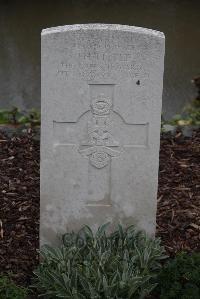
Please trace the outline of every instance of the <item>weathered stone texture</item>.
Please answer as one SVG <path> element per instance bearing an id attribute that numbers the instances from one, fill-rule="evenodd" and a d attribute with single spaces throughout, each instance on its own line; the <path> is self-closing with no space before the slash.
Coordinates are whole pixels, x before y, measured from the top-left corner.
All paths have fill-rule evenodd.
<path id="1" fill-rule="evenodd" d="M 72 229 L 76 230 L 84 224 L 90 224 L 94 230 L 101 224 L 109 221 L 114 225 L 120 222 L 125 225 L 134 224 L 151 235 L 155 233 L 156 215 L 156 201 L 158 166 L 163 71 L 164 49 L 164 35 L 159 32 L 142 28 L 119 25 L 90 24 L 86 25 L 75 25 L 52 28 L 43 30 L 42 35 L 42 119 L 41 142 L 41 243 L 55 243 L 59 235 Z"/>

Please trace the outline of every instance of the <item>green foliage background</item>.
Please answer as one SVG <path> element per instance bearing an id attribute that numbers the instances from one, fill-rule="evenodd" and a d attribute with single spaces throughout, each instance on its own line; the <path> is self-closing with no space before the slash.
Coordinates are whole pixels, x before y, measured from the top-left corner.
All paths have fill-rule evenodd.
<path id="1" fill-rule="evenodd" d="M 13 109 L 8 110 L 4 109 L 0 109 L 0 124 L 9 124 L 18 125 L 27 124 L 36 125 L 40 125 L 40 115 L 39 111 L 35 109 L 31 109 L 30 111 L 26 112 L 24 112 L 20 111 L 20 109 L 16 107 L 11 108 Z"/>
<path id="2" fill-rule="evenodd" d="M 160 299 L 200 299 L 200 253 L 187 254 L 187 253 L 178 254 L 174 259 L 167 262 L 164 266 L 157 280 L 158 284 L 156 291 L 160 295 Z"/>
<path id="3" fill-rule="evenodd" d="M 0 299 L 26 299 L 28 294 L 27 289 L 20 287 L 19 287 L 6 276 L 1 275 L 0 278 Z"/>

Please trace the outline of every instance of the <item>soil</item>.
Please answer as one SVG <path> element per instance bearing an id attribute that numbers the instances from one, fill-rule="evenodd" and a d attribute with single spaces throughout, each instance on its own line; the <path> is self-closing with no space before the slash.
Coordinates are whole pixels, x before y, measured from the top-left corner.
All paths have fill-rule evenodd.
<path id="1" fill-rule="evenodd" d="M 39 143 L 33 139 L 33 135 L 30 131 L 28 134 L 9 138 L 0 133 L 0 220 L 0 272 L 12 272 L 12 278 L 17 282 L 21 284 L 29 284 L 33 269 L 38 265 L 38 255 L 37 251 L 39 244 L 39 157 Z"/>
<path id="2" fill-rule="evenodd" d="M 5 273 L 12 272 L 11 276 L 18 283 L 22 285 L 29 285 L 33 275 L 32 272 L 37 266 L 39 259 L 38 255 L 39 237 L 39 141 L 35 140 L 33 132 L 30 130 L 27 134 L 8 137 L 2 132 L 0 132 L 0 236 L 0 272 Z M 184 137 L 181 132 L 177 132 L 174 136 L 167 134 L 161 135 L 160 163 L 158 197 L 157 226 L 157 231 L 156 235 L 161 238 L 162 243 L 165 247 L 168 254 L 172 256 L 178 252 L 184 250 L 190 252 L 200 250 L 200 167 L 199 163 L 200 147 L 200 130 L 195 130 L 191 138 Z"/>
<path id="3" fill-rule="evenodd" d="M 200 251 L 200 162 L 200 130 L 193 131 L 192 138 L 186 138 L 179 132 L 174 136 L 164 134 L 161 138 L 159 176 L 158 199 L 157 222 L 157 231 L 156 235 L 161 238 L 164 246 L 169 255 L 174 255 L 178 252 L 182 251 L 186 251 L 190 252 L 195 251 Z"/>

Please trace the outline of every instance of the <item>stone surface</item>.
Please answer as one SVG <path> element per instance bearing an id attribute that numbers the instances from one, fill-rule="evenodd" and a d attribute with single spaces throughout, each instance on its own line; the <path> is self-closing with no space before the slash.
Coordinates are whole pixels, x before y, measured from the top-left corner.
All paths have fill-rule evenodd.
<path id="1" fill-rule="evenodd" d="M 41 148 L 41 243 L 56 243 L 62 233 L 78 229 L 85 224 L 90 225 L 94 230 L 100 225 L 108 221 L 115 225 L 120 222 L 124 225 L 135 224 L 138 228 L 143 229 L 150 235 L 154 235 L 156 222 L 156 202 L 159 150 L 162 86 L 164 62 L 164 35 L 159 32 L 142 28 L 120 25 L 89 24 L 87 25 L 70 25 L 42 30 L 42 113 Z"/>

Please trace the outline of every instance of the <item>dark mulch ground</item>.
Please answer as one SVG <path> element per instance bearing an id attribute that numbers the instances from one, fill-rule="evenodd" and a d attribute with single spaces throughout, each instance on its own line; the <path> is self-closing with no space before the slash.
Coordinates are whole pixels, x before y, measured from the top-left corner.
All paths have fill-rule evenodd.
<path id="1" fill-rule="evenodd" d="M 174 137 L 163 135 L 161 139 L 160 160 L 159 182 L 158 195 L 157 228 L 157 236 L 161 237 L 163 243 L 168 253 L 172 255 L 182 250 L 187 251 L 200 251 L 200 130 L 193 132 L 192 138 L 184 138 L 179 131 Z"/>
<path id="2" fill-rule="evenodd" d="M 0 272 L 7 272 L 12 271 L 14 280 L 22 284 L 29 284 L 32 271 L 36 266 L 38 262 L 38 256 L 37 252 L 38 246 L 39 214 L 39 142 L 33 140 L 31 132 L 25 136 L 9 138 L 0 133 L 0 241 Z M 161 237 L 163 244 L 170 256 L 181 250 L 194 251 L 200 251 L 200 202 L 199 198 L 200 180 L 200 168 L 199 164 L 200 148 L 200 130 L 193 133 L 193 138 L 185 138 L 178 132 L 174 138 L 170 135 L 163 135 L 161 139 L 160 166 L 157 223 L 157 236 Z"/>
<path id="3" fill-rule="evenodd" d="M 14 280 L 23 284 L 29 283 L 32 271 L 36 266 L 38 262 L 38 256 L 37 251 L 39 243 L 38 239 L 39 225 L 39 143 L 33 140 L 32 134 L 22 137 L 14 137 L 10 139 L 5 137 L 5 135 L 0 134 L 0 272 L 7 272 L 12 271 Z"/>

